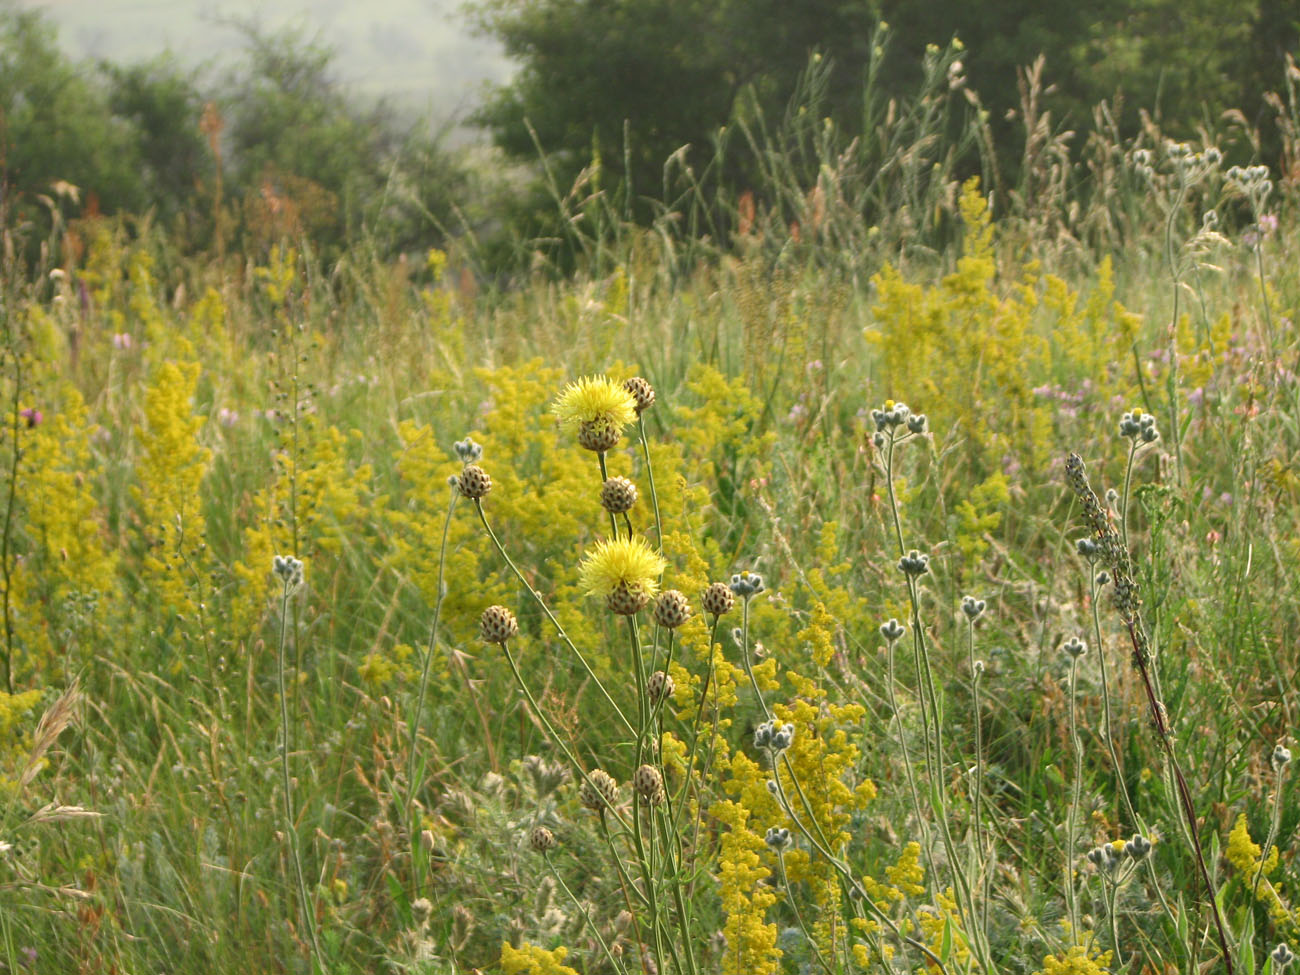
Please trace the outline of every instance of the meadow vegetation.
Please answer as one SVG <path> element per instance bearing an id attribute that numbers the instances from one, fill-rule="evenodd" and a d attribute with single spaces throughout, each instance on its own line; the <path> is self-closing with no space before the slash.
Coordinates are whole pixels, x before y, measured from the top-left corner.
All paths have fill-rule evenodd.
<path id="1" fill-rule="evenodd" d="M 50 222 L 5 222 L 0 342 L 0 969 L 7 972 L 797 973 L 1282 973 L 1300 947 L 1291 751 L 1296 724 L 1300 538 L 1300 233 L 1300 72 L 1291 64 L 1274 104 L 1281 154 L 1262 161 L 1251 129 L 1232 118 L 1193 143 L 1172 140 L 1149 118 L 1134 139 L 1100 126 L 1074 160 L 1046 124 L 1026 126 L 1016 186 L 999 199 L 959 161 L 988 138 L 978 114 L 952 136 L 963 52 L 959 44 L 927 51 L 918 96 L 886 107 L 867 142 L 843 138 L 832 123 L 752 130 L 753 191 L 733 193 L 703 181 L 641 222 L 585 175 L 552 196 L 566 234 L 563 263 L 538 244 L 535 263 L 494 288 L 473 238 L 396 261 L 366 237 L 322 252 L 301 222 L 197 253 L 146 219 L 49 210 Z"/>

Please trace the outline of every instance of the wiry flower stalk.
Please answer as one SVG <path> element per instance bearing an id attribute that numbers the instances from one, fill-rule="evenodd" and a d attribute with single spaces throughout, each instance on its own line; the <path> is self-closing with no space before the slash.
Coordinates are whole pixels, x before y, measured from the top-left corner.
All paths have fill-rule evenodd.
<path id="1" fill-rule="evenodd" d="M 1199 838 L 1196 814 L 1191 794 L 1175 753 L 1166 710 L 1157 693 L 1149 641 L 1140 613 L 1141 600 L 1132 573 L 1131 558 L 1128 550 L 1089 484 L 1084 463 L 1078 454 L 1070 453 L 1066 463 L 1067 481 L 1083 507 L 1086 520 L 1093 531 L 1102 557 L 1111 572 L 1114 604 L 1129 635 L 1133 650 L 1133 663 L 1141 678 L 1153 725 L 1172 772 L 1190 840 L 1214 921 L 1226 972 L 1230 975 L 1234 973 L 1233 955 L 1227 931 L 1219 909 Z"/>

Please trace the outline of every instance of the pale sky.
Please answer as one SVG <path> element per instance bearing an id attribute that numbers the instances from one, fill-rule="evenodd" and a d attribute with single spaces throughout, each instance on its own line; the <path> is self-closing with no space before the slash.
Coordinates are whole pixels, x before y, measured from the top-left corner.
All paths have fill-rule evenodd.
<path id="1" fill-rule="evenodd" d="M 61 45 L 74 57 L 101 57 L 124 63 L 151 58 L 170 48 L 185 68 L 228 63 L 238 54 L 241 34 L 221 21 L 251 18 L 270 31 L 291 26 L 335 49 L 335 73 L 356 94 L 385 95 L 416 109 L 431 109 L 440 119 L 461 115 L 474 104 L 485 80 L 505 80 L 511 66 L 494 42 L 470 34 L 459 0 L 213 0 L 19 0 L 20 7 L 42 9 L 58 27 Z"/>

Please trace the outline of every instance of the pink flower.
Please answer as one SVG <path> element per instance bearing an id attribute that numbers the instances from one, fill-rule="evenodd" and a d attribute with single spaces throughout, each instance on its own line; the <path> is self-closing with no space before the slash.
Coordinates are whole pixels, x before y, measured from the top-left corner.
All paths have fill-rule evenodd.
<path id="1" fill-rule="evenodd" d="M 132 346 L 132 336 L 128 333 L 115 333 L 112 338 L 113 347 L 118 350 L 129 350 Z"/>
<path id="2" fill-rule="evenodd" d="M 43 415 L 40 410 L 28 407 L 20 411 L 20 416 L 26 420 L 28 428 L 33 428 L 39 425 L 43 422 Z"/>

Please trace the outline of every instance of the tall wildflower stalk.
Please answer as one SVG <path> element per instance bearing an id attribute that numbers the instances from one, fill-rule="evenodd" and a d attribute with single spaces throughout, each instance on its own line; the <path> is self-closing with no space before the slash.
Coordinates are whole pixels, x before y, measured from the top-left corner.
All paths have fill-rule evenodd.
<path id="1" fill-rule="evenodd" d="M 1196 864 L 1200 874 L 1227 973 L 1233 975 L 1234 965 L 1228 932 L 1220 912 L 1199 836 L 1196 812 L 1191 793 L 1175 752 L 1167 712 L 1158 693 L 1150 642 L 1140 612 L 1141 601 L 1136 583 L 1133 578 L 1130 553 L 1090 485 L 1082 458 L 1072 452 L 1066 461 L 1066 476 L 1070 487 L 1083 507 L 1085 518 L 1092 529 L 1102 557 L 1111 572 L 1113 603 L 1128 634 L 1133 651 L 1132 662 L 1141 679 L 1153 727 L 1170 769 Z"/>
<path id="2" fill-rule="evenodd" d="M 301 917 L 318 971 L 322 973 L 326 971 L 321 950 L 312 903 L 309 898 L 302 864 L 293 793 L 290 723 L 286 677 L 286 649 L 290 599 L 304 584 L 303 563 L 293 556 L 276 556 L 273 565 L 274 574 L 281 584 L 280 619 L 277 653 L 277 681 L 281 728 L 280 752 L 285 831 L 297 889 Z"/>

